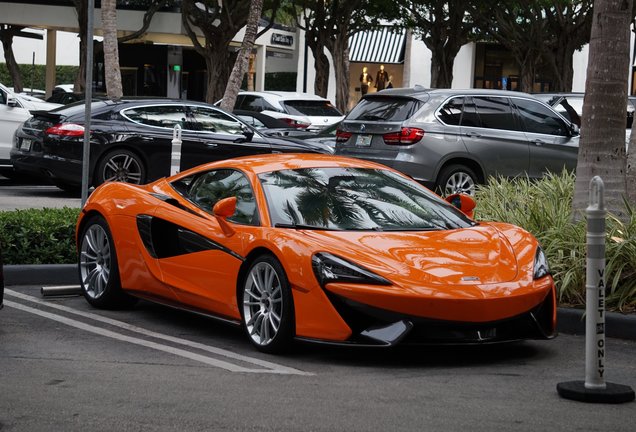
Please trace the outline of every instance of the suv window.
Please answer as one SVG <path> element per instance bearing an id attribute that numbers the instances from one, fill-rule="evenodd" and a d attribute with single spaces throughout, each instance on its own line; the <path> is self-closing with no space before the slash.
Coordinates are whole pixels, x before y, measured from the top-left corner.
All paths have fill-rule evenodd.
<path id="1" fill-rule="evenodd" d="M 439 109 L 439 119 L 447 125 L 459 126 L 461 118 L 464 101 L 464 97 L 456 97 L 451 99 Z"/>
<path id="2" fill-rule="evenodd" d="M 376 97 L 363 98 L 353 109 L 347 117 L 347 120 L 373 120 L 396 122 L 401 122 L 406 120 L 411 117 L 424 105 L 420 100 L 403 97 L 380 96 Z"/>
<path id="3" fill-rule="evenodd" d="M 263 106 L 262 102 L 263 100 L 261 97 L 252 95 L 244 95 L 240 106 L 237 103 L 236 108 L 246 110 L 259 112 L 263 111 Z"/>
<path id="4" fill-rule="evenodd" d="M 145 125 L 172 129 L 177 124 L 183 127 L 186 120 L 186 117 L 184 107 L 180 105 L 156 105 L 150 106 L 137 107 L 123 110 L 122 114 L 131 121 Z M 82 104 L 82 110 L 85 108 Z"/>
<path id="5" fill-rule="evenodd" d="M 478 112 L 482 127 L 491 129 L 510 130 L 519 130 L 517 126 L 507 97 L 492 97 L 480 96 L 478 97 L 473 97 L 477 112 Z"/>
<path id="6" fill-rule="evenodd" d="M 172 186 L 188 199 L 210 214 L 215 204 L 222 199 L 235 196 L 237 200 L 236 212 L 226 220 L 241 224 L 258 225 L 258 215 L 254 195 L 248 180 L 244 174 L 236 170 L 222 169 L 207 172 L 196 177 L 189 177 L 178 181 Z"/>
<path id="7" fill-rule="evenodd" d="M 300 100 L 290 100 L 282 102 L 288 113 L 294 115 L 317 116 L 341 116 L 342 114 L 328 101 Z"/>
<path id="8" fill-rule="evenodd" d="M 482 123 L 476 108 L 474 98 L 470 97 L 466 97 L 464 100 L 463 111 L 461 121 L 461 126 L 472 127 L 481 127 Z"/>
<path id="9" fill-rule="evenodd" d="M 514 103 L 518 109 L 523 123 L 527 132 L 532 133 L 566 136 L 567 132 L 566 126 L 557 115 L 548 108 L 538 102 L 525 99 L 514 99 Z"/>

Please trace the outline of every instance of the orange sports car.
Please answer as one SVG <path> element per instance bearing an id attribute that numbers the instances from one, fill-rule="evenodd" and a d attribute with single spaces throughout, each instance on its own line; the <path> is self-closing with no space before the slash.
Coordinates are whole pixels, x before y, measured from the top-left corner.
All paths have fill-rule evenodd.
<path id="1" fill-rule="evenodd" d="M 261 351 L 276 352 L 285 348 L 295 339 L 324 343 L 390 346 L 400 343 L 486 343 L 526 339 L 551 338 L 555 335 L 556 305 L 555 288 L 545 256 L 534 236 L 511 224 L 476 222 L 469 217 L 475 204 L 471 197 L 456 195 L 446 201 L 403 174 L 374 162 L 323 155 L 277 154 L 227 160 L 203 165 L 143 186 L 109 182 L 95 189 L 83 209 L 77 225 L 80 279 L 85 299 L 96 307 L 112 308 L 129 305 L 141 298 L 205 314 L 242 326 L 250 341 Z"/>

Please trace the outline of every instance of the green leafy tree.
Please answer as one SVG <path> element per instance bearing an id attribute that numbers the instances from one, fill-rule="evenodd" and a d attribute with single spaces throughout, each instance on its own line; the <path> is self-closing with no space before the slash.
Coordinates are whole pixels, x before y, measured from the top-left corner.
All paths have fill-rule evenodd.
<path id="1" fill-rule="evenodd" d="M 453 69 L 454 61 L 461 47 L 475 38 L 475 25 L 472 16 L 469 12 L 478 2 L 474 0 L 451 0 L 447 1 L 425 0 L 397 0 L 397 8 L 392 9 L 387 17 L 393 19 L 412 30 L 414 34 L 420 37 L 432 54 L 431 63 L 431 88 L 450 88 L 453 80 Z"/>

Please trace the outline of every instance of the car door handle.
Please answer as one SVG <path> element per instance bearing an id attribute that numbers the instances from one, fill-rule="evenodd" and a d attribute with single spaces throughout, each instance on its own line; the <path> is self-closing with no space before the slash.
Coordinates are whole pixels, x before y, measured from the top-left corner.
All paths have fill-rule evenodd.
<path id="1" fill-rule="evenodd" d="M 535 139 L 530 141 L 537 146 L 541 146 L 545 144 L 545 142 L 543 140 L 539 139 Z"/>
<path id="2" fill-rule="evenodd" d="M 475 132 L 468 132 L 464 134 L 468 137 L 474 138 L 477 138 L 481 136 L 479 133 Z"/>
<path id="3" fill-rule="evenodd" d="M 214 148 L 218 147 L 218 144 L 214 142 L 211 142 L 207 141 L 209 142 L 204 142 L 204 143 L 207 147 Z"/>

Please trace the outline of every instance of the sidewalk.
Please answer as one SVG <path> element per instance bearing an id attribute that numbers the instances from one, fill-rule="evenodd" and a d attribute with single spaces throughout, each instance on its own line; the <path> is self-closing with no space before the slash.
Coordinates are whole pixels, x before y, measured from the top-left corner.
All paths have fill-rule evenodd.
<path id="1" fill-rule="evenodd" d="M 4 265 L 4 277 L 6 286 L 17 285 L 72 285 L 79 284 L 77 265 Z M 623 339 L 636 340 L 636 314 L 622 314 L 609 311 L 606 315 L 606 336 Z M 560 333 L 580 335 L 585 335 L 585 320 L 583 310 L 567 308 L 558 308 L 557 328 Z"/>

